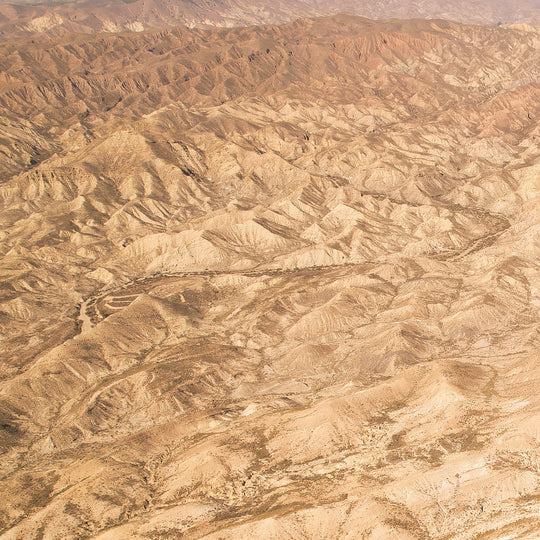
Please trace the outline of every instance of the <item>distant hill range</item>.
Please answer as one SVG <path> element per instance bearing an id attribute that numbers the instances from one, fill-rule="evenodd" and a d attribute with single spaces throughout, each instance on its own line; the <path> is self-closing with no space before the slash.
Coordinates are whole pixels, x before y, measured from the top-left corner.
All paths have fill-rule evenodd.
<path id="1" fill-rule="evenodd" d="M 228 28 L 187 28 L 178 22 L 225 24 L 293 17 L 313 6 L 292 1 L 287 9 L 227 4 L 210 19 L 213 4 L 120 3 L 19 7 L 1 6 L 19 22 L 3 25 L 19 38 L 0 40 L 0 540 L 225 540 L 276 539 L 451 540 L 539 539 L 540 503 L 540 31 L 529 24 L 473 25 L 441 20 L 374 20 L 345 14 L 270 25 Z M 114 32 L 160 25 L 166 21 L 178 26 L 142 32 Z"/>
<path id="2" fill-rule="evenodd" d="M 345 12 L 374 19 L 407 18 L 439 18 L 468 23 L 497 24 L 516 22 L 538 23 L 540 19 L 540 4 L 538 0 L 518 0 L 511 2 L 504 0 L 481 0 L 475 3 L 462 0 L 442 0 L 432 1 L 422 0 L 363 2 L 348 0 L 275 0 L 145 0 L 123 1 L 102 0 L 98 1 L 52 2 L 17 0 L 10 2 L 0 1 L 0 35 L 3 39 L 44 32 L 55 37 L 70 32 L 94 33 L 105 32 L 142 31 L 182 25 L 193 27 L 206 26 L 217 26 L 226 27 L 255 24 L 277 24 L 303 17 L 325 16 Z"/>

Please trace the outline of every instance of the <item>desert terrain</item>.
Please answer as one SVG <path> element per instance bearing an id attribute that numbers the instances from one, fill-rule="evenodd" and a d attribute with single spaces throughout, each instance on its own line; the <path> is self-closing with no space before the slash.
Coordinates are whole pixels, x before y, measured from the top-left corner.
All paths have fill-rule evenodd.
<path id="1" fill-rule="evenodd" d="M 180 25 L 191 27 L 227 27 L 272 24 L 280 24 L 302 18 L 328 16 L 346 13 L 373 19 L 443 19 L 461 22 L 492 25 L 522 22 L 540 24 L 540 4 L 538 0 L 476 0 L 472 2 L 464 0 L 381 0 L 377 1 L 339 0 L 73 0 L 69 1 L 33 0 L 0 0 L 0 39 L 21 38 L 43 34 L 53 37 L 74 33 L 102 33 L 139 32 L 169 28 Z"/>
<path id="2" fill-rule="evenodd" d="M 222 28 L 176 26 L 152 31 L 34 33 L 0 41 L 0 539 L 393 539 L 538 539 L 540 528 L 540 90 L 540 32 L 529 23 L 477 26 L 437 19 L 377 21 L 343 14 L 276 24 Z"/>

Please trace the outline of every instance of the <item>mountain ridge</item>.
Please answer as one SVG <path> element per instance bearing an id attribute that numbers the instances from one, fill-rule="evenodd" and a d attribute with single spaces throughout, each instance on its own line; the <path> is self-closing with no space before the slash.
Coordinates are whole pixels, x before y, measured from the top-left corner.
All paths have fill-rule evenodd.
<path id="1" fill-rule="evenodd" d="M 180 27 L 153 32 L 46 36 L 0 43 L 0 152 L 0 296 L 0 538 L 263 538 L 499 538 L 501 533 L 532 539 L 539 527 L 538 345 L 539 295 L 540 36 L 535 28 L 474 26 L 442 21 L 374 21 L 343 15 L 276 26 L 210 29 Z"/>
<path id="2" fill-rule="evenodd" d="M 418 0 L 405 2 L 387 1 L 383 3 L 361 3 L 339 0 L 333 2 L 307 1 L 279 2 L 234 0 L 205 2 L 154 0 L 135 0 L 131 2 L 89 2 L 84 0 L 50 5 L 25 3 L 19 4 L 0 3 L 0 36 L 5 38 L 43 34 L 53 36 L 73 32 L 83 32 L 87 33 L 155 30 L 182 25 L 191 27 L 204 26 L 220 26 L 224 27 L 269 24 L 280 24 L 304 17 L 317 17 L 333 15 L 344 12 L 373 19 L 388 19 L 435 18 L 485 24 L 499 24 L 517 22 L 528 22 L 538 24 L 540 20 L 540 7 L 535 0 L 521 0 L 510 5 L 501 1 L 485 1 L 472 7 L 466 2 L 456 0 L 451 2 L 427 3 Z"/>

